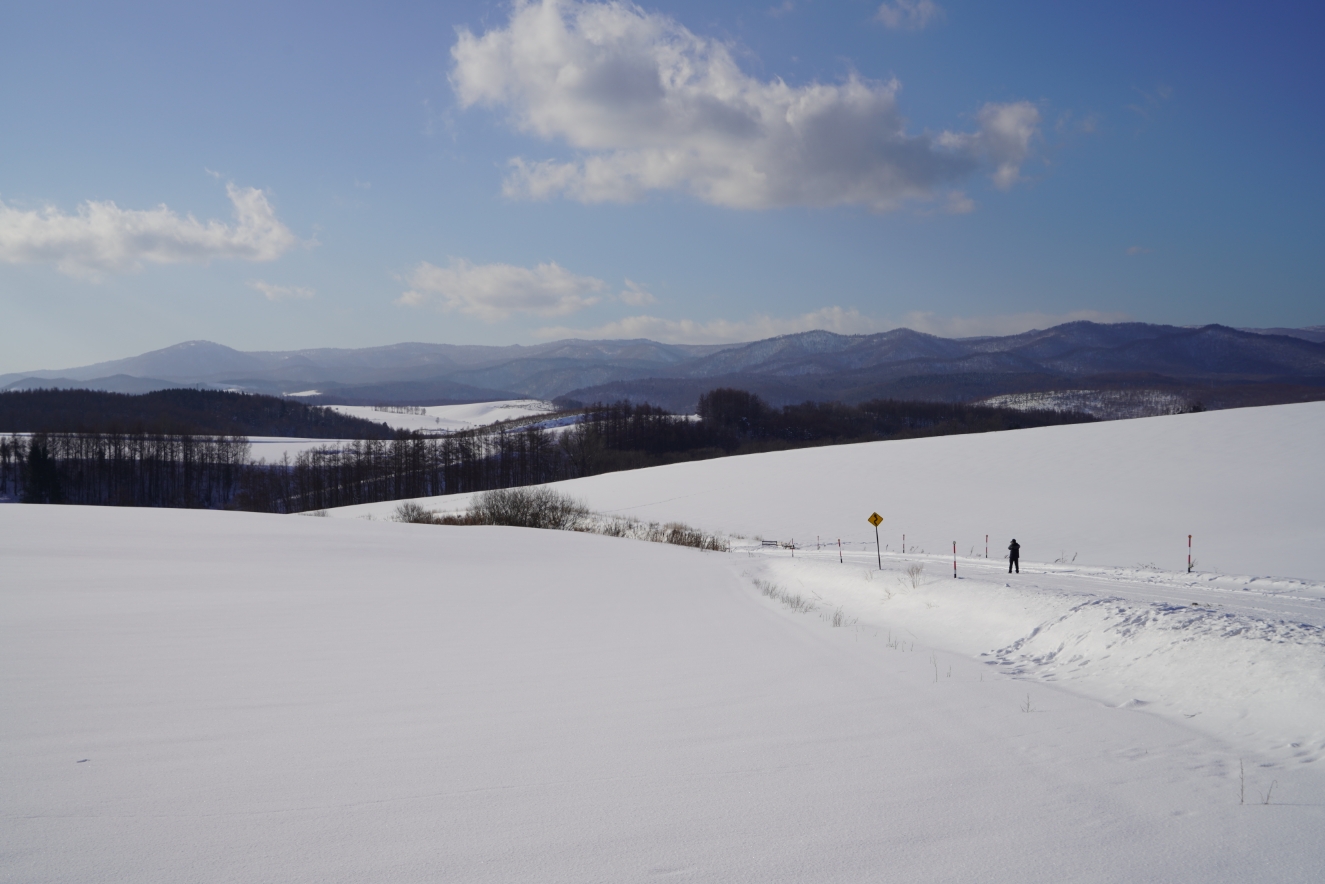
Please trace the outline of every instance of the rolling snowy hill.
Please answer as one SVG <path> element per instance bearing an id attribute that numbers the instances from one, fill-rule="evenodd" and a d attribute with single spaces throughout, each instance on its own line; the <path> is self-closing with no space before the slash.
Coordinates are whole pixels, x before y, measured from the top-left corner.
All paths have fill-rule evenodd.
<path id="1" fill-rule="evenodd" d="M 1274 757 L 1151 714 L 1139 703 L 1109 706 L 916 638 L 903 629 L 848 622 L 836 629 L 829 611 L 794 612 L 761 594 L 744 574 L 758 559 L 563 532 L 430 526 L 218 512 L 12 506 L 0 508 L 0 781 L 0 866 L 8 880 L 29 882 L 328 881 L 982 881 L 1310 881 L 1319 867 L 1325 784 L 1315 765 Z M 1295 689 L 1282 672 L 1262 671 L 1259 683 L 1279 693 Z"/>
<path id="2" fill-rule="evenodd" d="M 30 882 L 325 881 L 985 881 L 1302 882 L 1318 877 L 1325 806 L 1325 584 L 1320 556 L 1323 405 L 1303 405 L 729 458 L 563 483 L 598 508 L 745 533 L 728 554 L 568 532 L 385 522 L 395 504 L 332 512 L 336 519 L 226 512 L 13 505 L 0 508 L 0 867 L 6 880 Z M 1168 533 L 1170 523 L 1197 526 L 1198 559 L 1219 546 L 1226 568 L 1186 574 Z M 875 553 L 866 516 L 874 508 L 918 550 Z M 1025 544 L 1025 568 L 1009 577 L 997 551 L 1011 531 Z M 1051 563 L 1050 540 L 1084 540 L 1077 562 Z M 970 548 L 986 529 L 999 534 L 990 560 Z M 816 548 L 810 533 L 819 527 L 848 548 Z M 798 541 L 799 549 L 763 546 L 754 535 Z M 953 536 L 965 547 L 951 577 Z"/>
<path id="3" fill-rule="evenodd" d="M 908 548 L 933 554 L 950 553 L 954 540 L 963 557 L 983 551 L 986 533 L 998 557 L 1012 537 L 1021 540 L 1023 558 L 1044 563 L 1060 559 L 1097 566 L 1149 566 L 1172 571 L 1185 569 L 1188 533 L 1193 535 L 1198 570 L 1229 575 L 1272 575 L 1325 581 L 1325 511 L 1324 402 L 981 434 L 836 446 L 721 459 L 603 475 L 561 483 L 563 490 L 585 500 L 594 510 L 661 522 L 677 520 L 720 531 L 802 544 L 841 539 L 854 549 L 873 548 L 875 534 L 865 518 L 875 510 L 885 518 L 880 532 L 885 549 L 899 551 L 904 534 Z M 395 502 L 334 510 L 335 515 L 389 517 Z M 423 500 L 431 508 L 449 512 L 467 507 L 467 495 Z"/>

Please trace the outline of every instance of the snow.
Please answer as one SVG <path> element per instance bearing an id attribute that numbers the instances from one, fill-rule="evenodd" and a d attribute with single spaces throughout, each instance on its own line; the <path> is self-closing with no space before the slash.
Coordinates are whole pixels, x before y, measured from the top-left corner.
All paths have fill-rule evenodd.
<path id="1" fill-rule="evenodd" d="M 1230 575 L 1283 576 L 1325 581 L 1325 546 L 1321 542 L 1325 493 L 1325 401 L 993 433 L 836 446 L 721 459 L 603 475 L 558 484 L 596 510 L 660 522 L 679 521 L 734 534 L 804 543 L 841 538 L 852 550 L 874 549 L 874 531 L 865 519 L 875 510 L 885 518 L 879 532 L 886 551 L 899 549 L 904 534 L 908 549 L 934 554 L 983 552 L 988 533 L 992 556 L 1003 556 L 1011 538 L 1019 539 L 1023 560 L 1049 563 L 1061 558 L 1082 565 L 1186 570 L 1187 536 L 1192 535 L 1198 571 Z M 397 504 L 393 502 L 340 509 L 332 515 L 388 517 Z M 456 496 L 421 501 L 434 510 L 465 509 L 468 497 Z"/>
<path id="2" fill-rule="evenodd" d="M 352 444 L 355 440 L 286 437 L 248 436 L 250 444 L 250 456 L 254 461 L 263 460 L 270 464 L 280 462 L 283 456 L 287 457 L 292 461 L 302 452 L 318 448 L 331 448 L 337 451 Z"/>
<path id="3" fill-rule="evenodd" d="M 595 510 L 660 522 L 675 521 L 739 535 L 736 546 L 750 557 L 749 576 L 774 582 L 873 628 L 898 629 L 906 636 L 1040 682 L 1053 681 L 1108 705 L 1132 704 L 1277 760 L 1317 760 L 1325 751 L 1325 521 L 1325 461 L 1317 452 L 1325 431 L 1325 402 L 996 433 L 812 449 L 699 462 L 557 483 Z M 330 516 L 389 518 L 397 502 L 331 510 Z M 883 513 L 884 575 L 874 574 L 877 553 L 868 514 Z M 1014 535 L 1022 545 L 1022 574 L 1007 576 L 1003 550 Z M 427 508 L 444 512 L 466 508 L 468 495 L 419 500 Z M 763 548 L 759 537 L 799 541 L 800 553 Z M 905 568 L 923 566 L 925 587 L 905 588 Z M 1197 570 L 1186 574 L 1187 532 L 1194 533 Z M 952 538 L 957 540 L 959 581 L 952 580 Z M 987 530 L 993 559 L 983 559 Z M 843 564 L 832 546 L 843 539 Z"/>
<path id="4" fill-rule="evenodd" d="M 1320 876 L 1325 803 L 1324 587 L 1308 553 L 1286 569 L 1261 567 L 1275 551 L 1239 512 L 1271 513 L 1265 533 L 1304 517 L 1319 535 L 1320 466 L 1294 457 L 1320 438 L 1320 406 L 1285 407 L 736 458 L 564 483 L 595 506 L 747 533 L 727 555 L 570 532 L 396 524 L 355 507 L 346 518 L 29 505 L 0 508 L 0 879 L 26 882 L 331 881 L 982 881 L 1310 881 Z M 855 530 L 851 550 L 762 548 L 754 535 L 806 538 L 807 526 L 852 527 L 879 508 L 890 531 L 902 512 L 923 545 L 944 496 L 949 517 L 976 520 L 975 468 L 935 468 L 1013 454 L 1024 464 L 1073 469 L 1076 457 L 1102 473 L 1005 498 L 1026 556 L 1021 575 L 1007 575 L 1005 562 L 962 555 L 954 581 L 950 554 L 885 551 L 881 572 Z M 1196 522 L 1213 498 L 1245 534 L 1229 573 L 1134 567 L 1148 556 L 1129 550 L 1154 507 Z M 1043 562 L 1034 505 L 1057 497 L 1060 537 L 1097 535 L 1074 563 Z M 755 580 L 804 597 L 811 609 L 799 613 L 760 592 Z M 998 471 L 980 474 L 981 489 L 1010 490 Z M 1220 477 L 1221 494 L 1204 495 L 1192 478 Z M 1272 482 L 1250 501 L 1244 479 Z M 1166 447 L 1196 443 L 1184 461 Z"/>
<path id="5" fill-rule="evenodd" d="M 455 405 L 423 406 L 404 408 L 397 406 L 365 406 L 331 405 L 327 407 L 346 415 L 389 425 L 395 429 L 429 433 L 447 432 L 474 428 L 502 421 L 521 419 L 545 414 L 557 410 L 549 401 L 530 400 L 509 400 Z"/>

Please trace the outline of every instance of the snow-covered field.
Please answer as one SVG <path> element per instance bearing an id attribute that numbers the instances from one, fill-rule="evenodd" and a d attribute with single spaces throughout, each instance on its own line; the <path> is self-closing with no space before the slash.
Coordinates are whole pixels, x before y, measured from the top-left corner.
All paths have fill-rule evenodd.
<path id="1" fill-rule="evenodd" d="M 1321 467 L 1316 452 L 1325 410 L 1315 404 L 737 458 L 565 483 L 596 507 L 748 534 L 728 555 L 575 533 L 214 512 L 11 506 L 0 511 L 0 881 L 330 881 L 1316 881 L 1324 864 L 1325 590 L 1318 547 L 1284 559 L 1268 533 L 1320 538 Z M 1204 526 L 1198 539 L 1242 531 L 1229 574 L 1136 567 L 1147 528 L 1171 519 Z M 1010 527 L 1026 546 L 1023 574 L 1007 577 L 1004 562 L 962 555 L 955 581 L 940 531 L 987 520 L 1003 546 Z M 886 551 L 881 572 L 853 526 L 874 509 L 909 526 L 926 552 Z M 1097 540 L 1072 563 L 1052 564 L 1039 531 Z M 1043 486 L 982 465 L 1007 460 L 1076 477 Z M 846 551 L 813 548 L 814 526 L 852 541 Z M 755 534 L 801 541 L 798 550 L 759 546 Z"/>
<path id="2" fill-rule="evenodd" d="M 473 428 L 503 421 L 534 417 L 554 411 L 555 407 L 549 402 L 538 400 L 507 400 L 500 401 L 454 405 L 426 406 L 405 410 L 389 407 L 334 405 L 328 407 L 342 414 L 388 425 L 393 428 L 428 433 L 440 433 Z"/>

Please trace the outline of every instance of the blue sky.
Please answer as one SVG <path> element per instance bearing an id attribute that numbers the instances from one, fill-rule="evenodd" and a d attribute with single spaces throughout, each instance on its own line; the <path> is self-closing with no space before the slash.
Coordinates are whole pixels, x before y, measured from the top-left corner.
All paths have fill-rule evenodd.
<path id="1" fill-rule="evenodd" d="M 1325 323 L 1325 123 L 1321 95 L 1325 14 L 1317 5 L 980 3 L 949 0 L 600 4 L 562 3 L 43 3 L 7 9 L 0 33 L 0 372 L 78 365 L 204 337 L 242 349 L 367 346 L 409 340 L 461 343 L 533 343 L 560 337 L 646 337 L 676 341 L 745 340 L 815 327 L 862 333 L 906 325 L 941 334 L 1008 333 L 1078 317 L 1192 324 L 1295 326 Z"/>

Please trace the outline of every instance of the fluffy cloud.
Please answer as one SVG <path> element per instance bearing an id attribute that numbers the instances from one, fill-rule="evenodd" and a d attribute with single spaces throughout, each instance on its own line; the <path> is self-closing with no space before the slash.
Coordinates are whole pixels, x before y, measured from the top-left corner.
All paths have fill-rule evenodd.
<path id="1" fill-rule="evenodd" d="M 269 300 L 273 301 L 291 299 L 312 299 L 316 292 L 311 288 L 295 286 L 284 286 L 272 284 L 261 280 L 252 280 L 247 284 L 251 288 L 260 292 Z"/>
<path id="2" fill-rule="evenodd" d="M 727 343 L 759 340 L 779 335 L 815 330 L 825 330 L 841 334 L 868 334 L 902 327 L 945 337 L 967 337 L 1014 334 L 1037 328 L 1045 328 L 1071 321 L 1119 322 L 1129 318 L 1124 314 L 1084 310 L 1062 314 L 1028 313 L 978 317 L 940 317 L 930 313 L 915 312 L 907 314 L 899 321 L 866 317 L 853 308 L 846 309 L 834 306 L 793 317 L 780 318 L 759 314 L 741 322 L 719 319 L 706 322 L 666 319 L 645 315 L 629 317 L 589 329 L 547 327 L 536 332 L 539 338 L 625 339 L 644 338 L 671 343 Z"/>
<path id="3" fill-rule="evenodd" d="M 920 30 L 931 24 L 942 20 L 945 14 L 941 7 L 930 0 L 892 0 L 881 4 L 875 15 L 875 19 L 889 28 L 903 30 Z"/>
<path id="4" fill-rule="evenodd" d="M 217 220 L 200 222 L 191 215 L 182 217 L 164 205 L 145 210 L 123 210 L 113 202 L 87 201 L 72 216 L 51 207 L 27 211 L 0 202 L 0 260 L 9 263 L 50 263 L 69 275 L 92 277 L 105 273 L 140 269 L 144 264 L 204 263 L 218 258 L 259 262 L 273 261 L 300 242 L 296 236 L 278 220 L 263 190 L 229 185 L 226 190 L 234 209 L 234 221 L 231 225 Z"/>
<path id="5" fill-rule="evenodd" d="M 439 267 L 427 262 L 420 263 L 406 280 L 410 288 L 397 301 L 398 305 L 417 306 L 433 303 L 448 311 L 455 310 L 490 322 L 506 319 L 513 313 L 524 312 L 545 316 L 565 315 L 600 302 L 597 293 L 607 288 L 604 282 L 592 277 L 576 276 L 555 263 L 540 264 L 532 269 L 505 264 L 476 265 L 462 259 L 453 258 L 447 267 Z"/>
<path id="6" fill-rule="evenodd" d="M 910 200 L 923 200 L 985 168 L 1002 187 L 1015 182 L 1039 126 L 1039 112 L 1031 103 L 987 104 L 976 116 L 976 131 L 909 134 L 898 107 L 898 81 L 876 82 L 854 75 L 839 83 L 796 86 L 753 78 L 742 72 L 723 43 L 696 35 L 672 19 L 625 3 L 576 0 L 517 0 L 507 24 L 478 36 L 462 29 L 452 50 L 451 82 L 461 106 L 503 108 L 517 129 L 547 141 L 562 141 L 582 155 L 575 161 L 512 159 L 504 191 L 516 198 L 544 198 L 561 194 L 584 202 L 631 201 L 653 190 L 682 190 L 715 205 L 751 209 L 785 206 L 863 205 L 880 212 Z"/>

